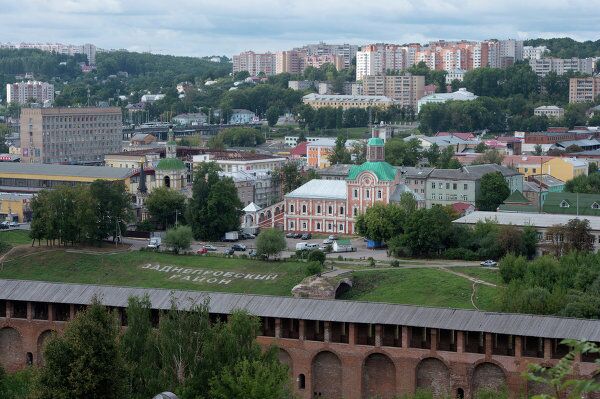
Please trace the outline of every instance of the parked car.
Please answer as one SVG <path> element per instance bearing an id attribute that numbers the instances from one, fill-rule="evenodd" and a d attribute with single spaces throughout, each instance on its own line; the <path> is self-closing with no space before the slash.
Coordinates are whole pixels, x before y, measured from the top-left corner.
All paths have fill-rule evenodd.
<path id="1" fill-rule="evenodd" d="M 296 251 L 301 251 L 307 249 L 307 243 L 303 242 L 299 242 L 301 243 L 297 243 L 295 247 Z"/>
<path id="2" fill-rule="evenodd" d="M 214 246 L 210 244 L 207 244 L 202 247 L 208 251 L 217 251 L 217 248 Z"/>
<path id="3" fill-rule="evenodd" d="M 233 244 L 231 248 L 235 251 L 246 251 L 247 248 L 246 245 L 242 244 L 235 243 L 237 244 Z"/>
<path id="4" fill-rule="evenodd" d="M 252 239 L 256 238 L 256 236 L 252 234 L 244 232 L 243 231 L 240 235 L 241 238 L 246 239 Z"/>
<path id="5" fill-rule="evenodd" d="M 338 238 L 338 236 L 336 235 L 329 235 L 328 239 L 332 241 L 337 240 Z"/>
<path id="6" fill-rule="evenodd" d="M 0 224 L 0 229 L 9 229 L 9 227 L 8 223 L 4 222 L 3 222 L 1 223 Z"/>
<path id="7" fill-rule="evenodd" d="M 251 249 L 248 254 L 251 257 L 256 257 L 257 255 L 257 251 L 255 249 Z"/>
<path id="8" fill-rule="evenodd" d="M 307 243 L 305 247 L 305 249 L 310 250 L 318 249 L 319 245 L 316 243 Z"/>
<path id="9" fill-rule="evenodd" d="M 493 267 L 497 266 L 497 262 L 493 260 L 489 259 L 488 260 L 482 261 L 480 264 L 481 266 L 486 267 Z"/>
<path id="10" fill-rule="evenodd" d="M 200 255 L 204 255 L 204 254 L 208 253 L 208 250 L 204 247 L 201 248 L 196 251 L 196 254 Z"/>
<path id="11" fill-rule="evenodd" d="M 302 235 L 301 233 L 295 233 L 293 238 L 299 239 L 303 236 Z"/>
<path id="12" fill-rule="evenodd" d="M 326 246 L 327 245 L 331 245 L 333 242 L 333 240 L 332 240 L 328 238 L 328 239 L 323 240 L 322 243 L 322 244 Z"/>
<path id="13" fill-rule="evenodd" d="M 331 252 L 332 248 L 331 244 L 321 244 L 318 249 L 321 251 L 326 252 Z"/>
<path id="14" fill-rule="evenodd" d="M 18 227 L 19 225 L 19 223 L 15 221 L 13 221 L 9 223 L 9 226 L 12 227 Z"/>
<path id="15" fill-rule="evenodd" d="M 159 249 L 161 245 L 162 241 L 161 237 L 151 237 L 147 246 L 147 247 L 153 249 Z M 7 226 L 6 228 L 8 228 Z"/>
<path id="16" fill-rule="evenodd" d="M 291 232 L 288 233 L 284 236 L 287 238 L 293 238 L 295 237 L 295 233 Z"/>
<path id="17" fill-rule="evenodd" d="M 308 240 L 312 238 L 312 237 L 311 233 L 305 233 L 301 235 L 301 239 L 304 240 Z"/>
<path id="18" fill-rule="evenodd" d="M 234 250 L 233 248 L 224 248 L 226 249 L 222 252 L 226 255 L 233 255 L 235 251 Z"/>

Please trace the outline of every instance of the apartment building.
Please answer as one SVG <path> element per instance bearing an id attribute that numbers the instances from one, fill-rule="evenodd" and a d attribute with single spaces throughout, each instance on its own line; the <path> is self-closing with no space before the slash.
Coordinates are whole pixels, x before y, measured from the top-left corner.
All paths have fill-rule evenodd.
<path id="1" fill-rule="evenodd" d="M 275 54 L 269 52 L 263 53 L 256 53 L 252 51 L 247 51 L 233 56 L 233 74 L 242 71 L 247 71 L 252 76 L 257 76 L 261 73 L 263 73 L 267 76 L 275 75 Z"/>
<path id="2" fill-rule="evenodd" d="M 541 59 L 543 56 L 548 50 L 546 46 L 524 46 L 523 49 L 523 58 L 524 60 L 535 59 Z"/>
<path id="3" fill-rule="evenodd" d="M 400 71 L 410 66 L 407 62 L 407 49 L 399 45 L 379 43 L 377 44 L 372 44 L 362 47 L 361 51 L 358 51 L 356 55 L 356 80 L 362 80 L 365 76 L 374 75 L 383 75 L 390 71 Z"/>
<path id="4" fill-rule="evenodd" d="M 121 151 L 122 142 L 122 116 L 121 109 L 117 107 L 100 107 L 66 108 L 59 107 L 55 108 L 22 108 L 20 119 L 20 133 L 23 163 L 62 163 L 77 164 L 98 163 L 102 162 L 105 154 Z"/>
<path id="5" fill-rule="evenodd" d="M 43 103 L 47 101 L 52 102 L 54 99 L 54 85 L 45 82 L 35 81 L 28 81 L 26 82 L 18 82 L 6 85 L 7 99 L 7 103 L 27 104 L 31 99 L 38 103 Z"/>
<path id="6" fill-rule="evenodd" d="M 306 52 L 302 50 L 291 50 L 287 51 L 280 51 L 276 53 L 276 66 L 275 68 L 276 74 L 284 73 L 297 74 L 301 74 L 306 67 Z"/>
<path id="7" fill-rule="evenodd" d="M 330 64 L 334 65 L 337 70 L 341 70 L 345 68 L 344 58 L 342 56 L 329 54 L 322 55 L 306 55 L 304 59 L 304 69 L 310 66 L 315 68 L 319 68 L 326 64 Z"/>
<path id="8" fill-rule="evenodd" d="M 394 100 L 398 101 L 398 105 L 406 107 L 410 106 L 416 109 L 418 100 L 424 96 L 425 76 L 414 76 L 409 73 L 401 75 L 384 76 L 382 75 L 368 75 L 363 77 L 363 95 L 368 96 L 385 96 Z"/>
<path id="9" fill-rule="evenodd" d="M 304 51 L 308 57 L 317 56 L 338 56 L 342 58 L 343 62 L 343 68 L 349 67 L 358 50 L 358 46 L 349 44 L 328 44 L 321 42 L 317 44 L 309 44 L 292 50 Z"/>
<path id="10" fill-rule="evenodd" d="M 385 96 L 352 95 L 322 95 L 314 93 L 303 96 L 303 103 L 311 106 L 316 109 L 324 107 L 340 107 L 344 109 L 355 108 L 384 107 L 388 107 L 397 103 L 397 101 Z"/>
<path id="11" fill-rule="evenodd" d="M 590 102 L 595 100 L 600 94 L 600 76 L 594 76 L 596 77 L 578 78 L 571 78 L 569 84 L 569 103 L 586 102 Z"/>
<path id="12" fill-rule="evenodd" d="M 76 54 L 86 54 L 88 61 L 88 65 L 95 66 L 96 62 L 96 55 L 97 49 L 95 45 L 88 43 L 83 45 L 79 45 L 56 43 L 25 43 L 23 42 L 19 44 L 1 44 L 0 48 L 23 49 L 38 49 L 47 52 L 72 56 Z"/>
<path id="13" fill-rule="evenodd" d="M 540 59 L 530 59 L 529 63 L 533 71 L 539 76 L 546 76 L 549 72 L 554 72 L 559 75 L 561 75 L 569 71 L 582 73 L 591 75 L 593 73 L 595 64 L 596 58 L 584 58 L 586 59 L 574 58 L 563 59 L 557 58 L 542 58 Z"/>
<path id="14" fill-rule="evenodd" d="M 240 170 L 233 172 L 219 172 L 220 177 L 228 177 L 232 179 L 236 187 L 239 198 L 243 205 L 247 206 L 253 203 L 261 208 L 267 207 L 277 202 L 281 201 L 282 197 L 281 183 L 280 179 L 274 179 L 272 170 L 266 169 L 264 170 L 252 170 L 244 171 Z"/>
<path id="15" fill-rule="evenodd" d="M 446 84 L 450 84 L 455 80 L 462 82 L 464 78 L 464 76 L 467 71 L 463 69 L 458 68 L 456 69 L 448 70 L 445 78 L 445 82 Z"/>

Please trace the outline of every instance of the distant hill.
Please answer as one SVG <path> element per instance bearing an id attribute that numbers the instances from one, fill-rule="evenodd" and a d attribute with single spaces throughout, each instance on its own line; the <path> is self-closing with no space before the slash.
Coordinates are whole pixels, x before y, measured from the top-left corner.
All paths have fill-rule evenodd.
<path id="1" fill-rule="evenodd" d="M 569 58 L 574 57 L 583 58 L 600 56 L 600 40 L 579 42 L 570 38 L 558 38 L 544 39 L 538 38 L 524 41 L 524 45 L 533 46 L 546 46 L 550 51 L 550 56 L 561 58 Z"/>

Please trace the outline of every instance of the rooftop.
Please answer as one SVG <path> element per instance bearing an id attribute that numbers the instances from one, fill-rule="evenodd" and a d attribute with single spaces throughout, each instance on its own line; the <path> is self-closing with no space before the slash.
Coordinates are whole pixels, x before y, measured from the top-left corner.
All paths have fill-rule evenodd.
<path id="1" fill-rule="evenodd" d="M 354 165 L 349 169 L 347 180 L 355 180 L 361 173 L 366 171 L 374 173 L 379 181 L 391 181 L 395 180 L 397 173 L 397 169 L 393 166 L 386 162 L 366 162 L 360 165 Z"/>
<path id="2" fill-rule="evenodd" d="M 90 178 L 107 179 L 123 179 L 129 177 L 133 169 L 107 167 L 103 166 L 88 166 L 72 165 L 50 164 L 20 163 L 0 162 L 0 174 L 25 175 L 63 176 L 61 177 L 73 176 Z"/>
<path id="3" fill-rule="evenodd" d="M 521 227 L 526 226 L 530 226 L 542 228 L 546 228 L 560 224 L 567 224 L 571 219 L 589 220 L 591 230 L 596 231 L 600 231 L 600 216 L 581 216 L 539 213 L 517 213 L 499 212 L 477 211 L 453 221 L 454 223 L 465 224 L 475 224 L 481 221 L 493 221 L 501 225 L 512 225 Z"/>
<path id="4" fill-rule="evenodd" d="M 389 103 L 394 102 L 394 100 L 386 96 L 379 96 L 357 95 L 326 95 L 311 93 L 304 96 L 303 99 L 305 101 L 335 101 L 358 102 L 364 102 Z"/>
<path id="5" fill-rule="evenodd" d="M 430 174 L 431 178 L 455 180 L 479 180 L 486 174 L 496 172 L 500 172 L 505 177 L 520 175 L 520 173 L 509 168 L 508 167 L 495 164 L 484 164 L 482 165 L 466 165 L 459 169 L 434 169 Z"/>
<path id="6" fill-rule="evenodd" d="M 179 170 L 186 169 L 184 162 L 177 158 L 162 158 L 158 163 L 155 168 L 157 170 Z"/>
<path id="7" fill-rule="evenodd" d="M 286 198 L 304 198 L 344 200 L 347 198 L 347 190 L 346 181 L 342 180 L 334 180 L 314 179 L 285 195 Z"/>
<path id="8" fill-rule="evenodd" d="M 435 93 L 424 97 L 419 100 L 420 104 L 422 102 L 441 100 L 449 101 L 447 100 L 475 100 L 478 96 L 473 93 L 468 91 L 464 88 L 459 88 L 459 90 L 455 92 L 449 93 Z"/>
<path id="9" fill-rule="evenodd" d="M 147 295 L 153 309 L 166 310 L 171 309 L 173 297 L 182 309 L 187 309 L 194 303 L 201 303 L 207 299 L 210 313 L 229 314 L 236 310 L 245 310 L 249 313 L 261 317 L 332 321 L 337 322 L 399 325 L 464 331 L 485 332 L 514 335 L 562 339 L 566 338 L 590 341 L 600 341 L 600 320 L 590 320 L 560 317 L 502 313 L 366 302 L 284 297 L 257 295 L 153 289 L 110 286 L 57 283 L 16 280 L 0 280 L 0 300 L 44 302 L 88 305 L 97 297 L 105 306 L 120 307 L 127 307 L 129 298 L 133 296 L 140 297 Z"/>

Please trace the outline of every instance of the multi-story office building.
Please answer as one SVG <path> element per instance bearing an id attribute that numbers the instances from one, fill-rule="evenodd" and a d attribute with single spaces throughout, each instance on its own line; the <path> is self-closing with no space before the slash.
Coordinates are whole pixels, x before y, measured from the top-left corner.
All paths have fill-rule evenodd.
<path id="1" fill-rule="evenodd" d="M 398 105 L 403 106 L 410 106 L 416 109 L 418 100 L 424 96 L 425 76 L 414 76 L 409 73 L 402 75 L 383 76 L 381 75 L 368 75 L 363 77 L 363 94 L 369 96 L 385 96 L 398 101 Z"/>
<path id="2" fill-rule="evenodd" d="M 577 58 L 562 59 L 556 58 L 542 58 L 540 59 L 530 59 L 529 63 L 533 71 L 539 76 L 545 76 L 550 72 L 554 72 L 559 75 L 561 75 L 569 71 L 582 73 L 591 75 L 593 73 L 595 64 L 596 58 L 587 58 L 583 59 Z"/>
<path id="3" fill-rule="evenodd" d="M 23 162 L 30 163 L 53 163 L 90 164 L 102 162 L 105 154 L 120 151 L 122 144 L 122 118 L 121 109 L 117 107 L 86 107 L 84 108 L 22 108 L 20 119 L 20 132 Z"/>
<path id="4" fill-rule="evenodd" d="M 242 71 L 247 71 L 252 76 L 256 76 L 262 72 L 266 75 L 270 76 L 275 74 L 275 54 L 269 52 L 263 53 L 256 53 L 252 51 L 247 51 L 233 56 L 233 74 Z"/>
<path id="5" fill-rule="evenodd" d="M 28 81 L 26 82 L 18 82 L 6 85 L 7 97 L 7 103 L 27 104 L 32 99 L 34 102 L 43 103 L 47 101 L 53 102 L 54 98 L 54 85 L 45 82 L 35 81 Z"/>
<path id="6" fill-rule="evenodd" d="M 596 77 L 578 78 L 571 78 L 569 85 L 569 102 L 572 103 L 583 102 L 587 102 L 594 101 L 600 94 L 600 76 L 594 76 Z"/>

